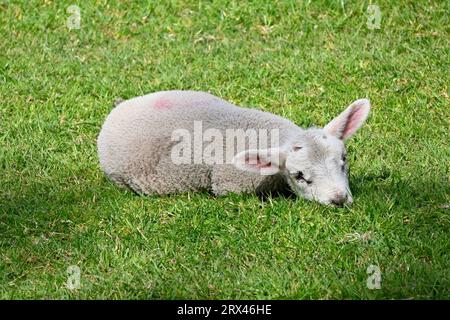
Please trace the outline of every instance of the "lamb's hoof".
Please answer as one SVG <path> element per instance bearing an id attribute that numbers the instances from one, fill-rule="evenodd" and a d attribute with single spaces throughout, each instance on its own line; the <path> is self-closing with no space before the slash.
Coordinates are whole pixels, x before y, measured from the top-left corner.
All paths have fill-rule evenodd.
<path id="1" fill-rule="evenodd" d="M 124 101 L 125 101 L 125 100 L 119 97 L 120 98 L 116 98 L 113 103 L 114 103 L 114 106 L 117 106 Z"/>

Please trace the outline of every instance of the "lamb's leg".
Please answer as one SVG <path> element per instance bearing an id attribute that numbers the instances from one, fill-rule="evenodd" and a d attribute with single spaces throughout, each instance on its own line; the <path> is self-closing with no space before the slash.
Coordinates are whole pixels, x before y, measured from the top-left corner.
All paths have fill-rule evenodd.
<path id="1" fill-rule="evenodd" d="M 257 175 L 237 169 L 232 165 L 228 164 L 223 164 L 221 165 L 215 165 L 213 168 L 211 178 L 211 184 L 212 190 L 215 195 L 225 195 L 230 192 L 237 193 L 250 193 L 255 192 L 255 189 L 258 184 L 260 179 Z"/>
<path id="2" fill-rule="evenodd" d="M 215 165 L 212 171 L 211 182 L 212 190 L 215 195 L 225 195 L 230 192 L 237 193 L 253 193 L 261 195 L 266 194 L 284 193 L 289 188 L 286 182 L 281 175 L 271 175 L 273 176 L 262 175 L 240 170 L 229 164 L 225 164 L 223 165 Z"/>
<path id="3" fill-rule="evenodd" d="M 132 189 L 141 194 L 157 194 L 161 195 L 166 194 L 178 194 L 190 191 L 211 191 L 210 172 L 210 168 L 203 165 L 192 165 L 188 164 L 184 165 L 177 165 L 166 159 L 162 159 L 158 164 L 153 172 L 151 172 L 145 175 L 133 176 L 130 180 L 128 184 Z"/>

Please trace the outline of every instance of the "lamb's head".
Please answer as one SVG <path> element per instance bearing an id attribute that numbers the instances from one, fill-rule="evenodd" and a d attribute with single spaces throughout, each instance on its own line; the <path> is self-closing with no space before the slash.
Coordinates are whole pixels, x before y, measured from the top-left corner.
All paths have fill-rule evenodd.
<path id="1" fill-rule="evenodd" d="M 318 201 L 325 204 L 341 205 L 353 202 L 348 181 L 348 166 L 344 142 L 358 130 L 367 118 L 370 110 L 370 102 L 366 99 L 361 99 L 354 102 L 343 112 L 323 128 L 311 128 L 295 134 L 283 145 L 279 148 L 246 150 L 236 155 L 234 159 L 235 166 L 243 170 L 255 172 L 265 175 L 279 174 L 283 175 L 294 192 L 307 199 Z"/>

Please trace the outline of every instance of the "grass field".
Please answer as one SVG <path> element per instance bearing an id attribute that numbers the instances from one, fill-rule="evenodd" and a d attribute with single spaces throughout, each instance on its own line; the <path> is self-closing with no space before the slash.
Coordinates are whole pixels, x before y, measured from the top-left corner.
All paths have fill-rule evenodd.
<path id="1" fill-rule="evenodd" d="M 449 195 L 449 7 L 447 1 L 376 1 L 382 15 L 379 29 L 370 28 L 369 1 L 172 1 L 79 1 L 81 29 L 69 29 L 67 6 L 78 3 L 58 1 L 0 1 L 0 299 L 52 298 L 60 299 L 109 298 L 137 299 L 212 298 L 362 299 L 383 298 L 421 299 L 450 298 Z M 332 208 L 295 198 L 275 197 L 263 201 L 252 195 L 232 195 L 216 198 L 208 193 L 142 197 L 116 187 L 105 178 L 98 165 L 96 138 L 115 97 L 127 98 L 166 89 L 189 89 L 209 91 L 237 104 L 279 114 L 305 127 L 325 124 L 356 98 L 370 97 L 373 107 L 369 121 L 348 144 L 354 202 L 350 208 Z M 381 268 L 381 288 L 372 290 L 367 287 L 369 265 Z M 80 267 L 80 287 L 71 291 L 67 286 L 69 265 Z"/>

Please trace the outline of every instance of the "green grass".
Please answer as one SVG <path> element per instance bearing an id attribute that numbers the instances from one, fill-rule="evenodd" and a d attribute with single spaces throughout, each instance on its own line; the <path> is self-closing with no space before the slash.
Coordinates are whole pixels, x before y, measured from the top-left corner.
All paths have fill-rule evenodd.
<path id="1" fill-rule="evenodd" d="M 449 57 L 449 5 L 444 1 L 377 1 L 382 13 L 381 30 L 366 28 L 368 1 L 201 1 L 143 1 L 81 1 L 81 30 L 68 30 L 66 8 L 74 2 L 52 1 L 0 1 L 0 299 L 48 298 L 65 299 L 102 298 L 233 298 L 318 299 L 343 298 L 450 299 L 449 266 Z M 300 199 L 276 197 L 263 201 L 252 195 L 232 195 L 218 198 L 205 194 L 139 197 L 108 182 L 99 168 L 95 140 L 115 97 L 127 98 L 166 89 L 189 89 L 209 91 L 237 104 L 266 110 L 289 118 L 302 126 L 323 125 L 356 98 L 370 97 L 374 108 L 366 126 L 348 143 L 354 204 L 349 208 L 331 208 Z M 371 290 L 366 287 L 367 269 L 371 264 L 380 266 L 382 274 L 381 290 Z M 81 289 L 68 290 L 66 269 L 73 264 L 81 267 Z"/>

